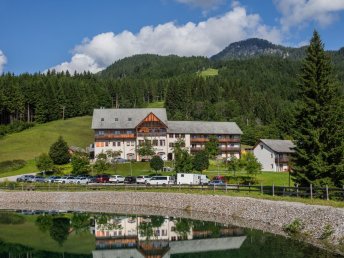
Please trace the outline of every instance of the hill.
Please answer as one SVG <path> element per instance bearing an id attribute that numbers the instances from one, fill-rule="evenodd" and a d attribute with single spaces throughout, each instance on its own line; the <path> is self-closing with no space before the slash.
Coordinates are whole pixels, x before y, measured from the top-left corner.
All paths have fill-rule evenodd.
<path id="1" fill-rule="evenodd" d="M 257 38 L 253 38 L 241 41 L 232 43 L 224 49 L 217 54 L 211 57 L 212 60 L 217 60 L 240 59 L 246 59 L 259 56 L 268 55 L 273 56 L 277 56 L 283 58 L 302 59 L 305 55 L 305 47 L 297 48 L 287 47 L 280 45 L 276 45 L 266 40 Z"/>
<path id="2" fill-rule="evenodd" d="M 59 120 L 43 124 L 39 124 L 34 127 L 21 132 L 7 135 L 0 139 L 0 161 L 17 159 L 28 160 L 33 159 L 43 152 L 48 152 L 51 144 L 57 140 L 60 135 L 67 141 L 68 145 L 79 146 L 84 148 L 93 142 L 93 130 L 91 130 L 91 116 L 85 116 L 83 117 L 78 117 L 65 120 Z"/>

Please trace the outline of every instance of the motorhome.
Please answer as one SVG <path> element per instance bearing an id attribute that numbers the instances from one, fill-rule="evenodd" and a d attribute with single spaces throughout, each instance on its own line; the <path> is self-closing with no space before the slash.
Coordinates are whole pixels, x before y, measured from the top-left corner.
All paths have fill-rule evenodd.
<path id="1" fill-rule="evenodd" d="M 154 176 L 150 178 L 147 182 L 148 185 L 169 185 L 174 184 L 174 181 L 172 177 L 168 176 Z"/>
<path id="2" fill-rule="evenodd" d="M 200 174 L 184 173 L 177 173 L 177 181 L 176 181 L 178 185 L 180 184 L 182 185 L 184 184 L 191 185 L 189 184 L 193 185 L 208 184 L 209 180 L 207 176 L 205 175 Z"/>

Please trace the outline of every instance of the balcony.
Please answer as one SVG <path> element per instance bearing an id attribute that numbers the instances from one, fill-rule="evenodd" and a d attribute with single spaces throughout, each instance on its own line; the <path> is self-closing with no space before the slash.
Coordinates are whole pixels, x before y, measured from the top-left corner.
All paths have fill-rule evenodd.
<path id="1" fill-rule="evenodd" d="M 217 138 L 218 140 L 218 142 L 223 143 L 238 143 L 240 142 L 240 138 Z M 190 141 L 193 142 L 198 142 L 202 143 L 207 142 L 210 140 L 207 138 L 191 138 Z"/>
<path id="2" fill-rule="evenodd" d="M 239 147 L 221 147 L 219 148 L 222 152 L 235 151 L 239 151 L 242 149 Z"/>
<path id="3" fill-rule="evenodd" d="M 288 163 L 290 160 L 288 156 L 283 156 L 275 158 L 275 163 L 279 164 L 284 163 Z"/>
<path id="4" fill-rule="evenodd" d="M 165 132 L 152 132 L 144 133 L 138 132 L 137 135 L 137 137 L 166 137 L 167 133 Z"/>
<path id="5" fill-rule="evenodd" d="M 115 139 L 136 139 L 135 134 L 105 134 L 103 135 L 95 135 L 95 139 L 98 140 Z"/>
<path id="6" fill-rule="evenodd" d="M 195 152 L 202 151 L 206 148 L 203 147 L 191 147 L 190 150 L 191 152 Z"/>

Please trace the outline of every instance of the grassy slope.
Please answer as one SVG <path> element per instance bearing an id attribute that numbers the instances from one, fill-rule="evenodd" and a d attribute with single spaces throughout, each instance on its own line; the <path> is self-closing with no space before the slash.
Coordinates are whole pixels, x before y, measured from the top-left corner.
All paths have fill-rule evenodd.
<path id="1" fill-rule="evenodd" d="M 203 77 L 213 76 L 217 76 L 218 75 L 218 71 L 217 69 L 209 68 L 208 69 L 200 72 L 199 75 Z"/>
<path id="2" fill-rule="evenodd" d="M 69 145 L 79 146 L 84 148 L 93 142 L 93 132 L 91 129 L 91 116 L 84 116 L 86 117 L 81 117 L 64 120 L 60 120 L 38 125 L 25 131 L 8 135 L 0 139 L 0 161 L 17 159 L 30 160 L 36 157 L 43 152 L 48 152 L 50 145 L 57 140 L 60 135 L 66 140 Z"/>
<path id="3" fill-rule="evenodd" d="M 13 243 L 19 243 L 23 245 L 31 247 L 35 249 L 50 251 L 55 252 L 61 252 L 61 248 L 49 235 L 49 233 L 42 233 L 34 223 L 35 216 L 31 217 L 26 216 L 27 221 L 23 224 L 15 225 L 8 225 L 0 224 L 0 239 L 6 242 Z M 79 253 L 88 254 L 92 252 L 95 248 L 95 240 L 93 235 L 89 234 L 85 234 L 77 235 L 73 233 L 68 237 L 62 248 L 66 251 L 72 253 Z"/>
<path id="4" fill-rule="evenodd" d="M 148 103 L 148 106 L 147 104 L 146 108 L 164 108 L 164 101 L 158 101 L 156 102 Z"/>

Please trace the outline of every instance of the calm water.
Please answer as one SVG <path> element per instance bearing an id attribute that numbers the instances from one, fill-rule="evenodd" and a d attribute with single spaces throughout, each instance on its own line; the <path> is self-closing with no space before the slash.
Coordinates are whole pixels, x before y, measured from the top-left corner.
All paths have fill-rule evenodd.
<path id="1" fill-rule="evenodd" d="M 79 213 L 17 211 L 15 212 L 0 212 L 0 257 L 12 258 L 19 257 L 27 258 L 32 257 L 109 258 L 126 257 L 130 258 L 143 257 L 155 258 L 162 257 L 180 258 L 193 257 L 215 258 L 234 257 L 256 257 L 260 258 L 276 257 L 281 258 L 286 257 L 290 258 L 299 257 L 340 257 L 315 248 L 300 242 L 260 231 L 241 228 L 232 225 L 170 217 L 110 214 L 101 214 Z"/>

